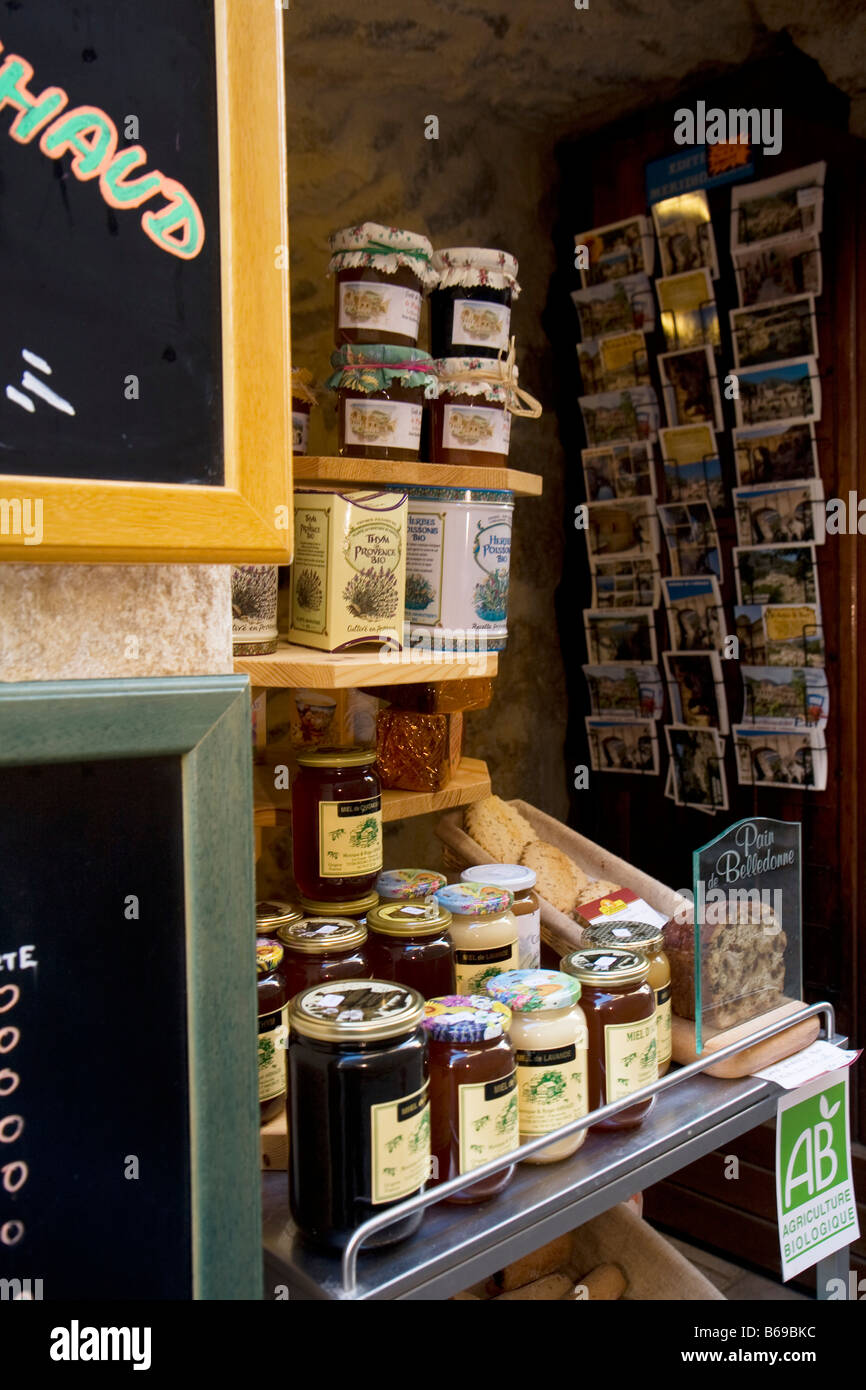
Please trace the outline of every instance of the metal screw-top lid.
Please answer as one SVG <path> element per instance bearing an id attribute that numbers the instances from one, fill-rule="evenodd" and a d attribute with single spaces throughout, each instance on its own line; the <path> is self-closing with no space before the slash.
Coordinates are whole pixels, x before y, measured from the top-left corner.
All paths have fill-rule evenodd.
<path id="1" fill-rule="evenodd" d="M 397 902 L 381 903 L 367 914 L 367 924 L 370 929 L 384 935 L 399 937 L 404 936 L 428 936 L 439 935 L 448 929 L 452 920 L 451 913 L 441 906 L 433 896 L 424 902 L 404 903 Z"/>
<path id="2" fill-rule="evenodd" d="M 574 952 L 561 960 L 561 971 L 580 980 L 583 984 L 602 988 L 607 984 L 618 986 L 643 983 L 648 977 L 650 966 L 648 959 L 634 951 L 616 947 L 589 947 Z"/>
<path id="3" fill-rule="evenodd" d="M 350 918 L 334 917 L 302 918 L 278 929 L 277 935 L 280 942 L 289 949 L 306 954 L 326 954 L 336 951 L 341 952 L 361 946 L 366 942 L 368 933 L 365 926 Z"/>
<path id="4" fill-rule="evenodd" d="M 304 915 L 301 909 L 296 903 L 277 900 L 261 900 L 256 903 L 256 936 L 265 936 L 274 935 L 279 927 L 301 921 Z"/>
<path id="5" fill-rule="evenodd" d="M 298 752 L 296 762 L 303 767 L 336 769 L 372 765 L 376 760 L 376 750 L 372 748 L 350 747 L 352 748 L 324 747 L 318 749 Z"/>
<path id="6" fill-rule="evenodd" d="M 600 947 L 619 946 L 642 954 L 663 948 L 664 938 L 662 928 L 648 923 L 626 921 L 617 923 L 610 922 L 591 925 L 583 934 L 589 944 Z"/>
<path id="7" fill-rule="evenodd" d="M 359 917 L 363 916 L 379 903 L 379 896 L 374 890 L 357 898 L 338 902 L 310 899 L 302 895 L 299 899 L 301 907 L 307 916 L 330 917 L 337 915 L 342 916 Z"/>
<path id="8" fill-rule="evenodd" d="M 424 1000 L 416 990 L 394 983 L 377 980 L 332 981 L 305 990 L 294 996 L 290 1006 L 290 1027 L 292 1032 L 319 1039 L 345 1043 L 379 1041 L 412 1033 L 422 1021 L 424 1013 Z"/>

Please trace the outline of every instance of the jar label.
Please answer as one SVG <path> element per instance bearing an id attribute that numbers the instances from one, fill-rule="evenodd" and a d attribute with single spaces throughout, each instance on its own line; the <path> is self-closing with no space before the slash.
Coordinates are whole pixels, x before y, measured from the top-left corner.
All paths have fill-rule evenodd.
<path id="1" fill-rule="evenodd" d="M 630 1023 L 605 1025 L 605 1048 L 606 1094 L 607 1103 L 611 1103 L 634 1091 L 655 1081 L 658 1077 L 656 1023 L 654 1014 L 650 1018 Z"/>
<path id="2" fill-rule="evenodd" d="M 372 445 L 413 450 L 419 450 L 422 419 L 422 406 L 411 402 L 386 400 L 379 398 L 368 400 L 349 398 L 344 401 L 344 442 L 351 445 L 368 446 Z"/>
<path id="3" fill-rule="evenodd" d="M 507 1153 L 518 1146 L 518 1106 L 516 1070 L 512 1070 L 507 1076 L 488 1082 L 458 1086 L 459 1146 L 459 1172 L 463 1174 Z"/>
<path id="4" fill-rule="evenodd" d="M 507 349 L 511 313 L 510 306 L 490 302 L 467 299 L 456 299 L 453 306 L 451 340 L 452 348 L 467 346 L 480 346 L 497 349 Z"/>
<path id="5" fill-rule="evenodd" d="M 499 947 L 473 950 L 454 949 L 456 987 L 455 992 L 459 995 L 483 994 L 486 981 L 501 973 L 518 968 L 518 944 L 516 940 Z"/>
<path id="6" fill-rule="evenodd" d="M 587 1059 L 586 1043 L 582 1040 L 580 1046 L 576 1043 L 556 1048 L 537 1050 L 517 1049 L 519 1121 L 520 1134 L 533 1136 L 547 1133 L 585 1115 L 588 1111 Z"/>
<path id="7" fill-rule="evenodd" d="M 288 1036 L 288 1003 L 281 1008 L 258 1017 L 258 1086 L 260 1102 L 266 1102 L 277 1097 L 287 1089 L 286 1052 Z"/>
<path id="8" fill-rule="evenodd" d="M 319 872 L 321 877 L 330 878 L 352 877 L 374 873 L 382 868 L 383 856 L 381 797 L 377 795 L 363 800 L 347 801 L 319 801 Z"/>
<path id="9" fill-rule="evenodd" d="M 411 1095 L 397 1101 L 371 1105 L 371 1154 L 372 1188 L 371 1200 L 374 1205 L 401 1199 L 418 1191 L 427 1179 L 430 1169 L 430 1114 L 427 1082 L 423 1087 Z"/>
<path id="10" fill-rule="evenodd" d="M 306 412 L 292 412 L 293 453 L 301 455 L 305 455 L 307 451 L 310 415 Z"/>
<path id="11" fill-rule="evenodd" d="M 500 408 L 448 405 L 444 405 L 442 419 L 442 447 L 449 449 L 460 449 L 508 455 L 511 429 L 511 415 L 507 410 Z"/>
<path id="12" fill-rule="evenodd" d="M 352 329 L 368 328 L 380 332 L 390 332 L 416 341 L 418 336 L 422 301 L 421 293 L 413 289 L 384 282 L 340 282 L 339 296 L 338 327 Z"/>
<path id="13" fill-rule="evenodd" d="M 519 914 L 515 911 L 518 927 L 519 969 L 538 969 L 540 965 L 540 908 L 529 913 Z"/>
<path id="14" fill-rule="evenodd" d="M 670 1062 L 672 1055 L 672 1019 L 671 984 L 655 991 L 658 1056 L 658 1064 L 659 1068 Z"/>

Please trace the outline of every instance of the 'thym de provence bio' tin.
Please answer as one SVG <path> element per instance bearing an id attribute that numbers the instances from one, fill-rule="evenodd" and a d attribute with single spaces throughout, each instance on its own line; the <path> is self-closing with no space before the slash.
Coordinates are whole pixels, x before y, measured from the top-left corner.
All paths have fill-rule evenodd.
<path id="1" fill-rule="evenodd" d="M 503 490 L 421 487 L 409 487 L 406 577 L 406 617 L 412 637 L 425 632 L 437 648 L 446 651 L 480 648 L 497 651 L 505 648 L 513 505 L 513 492 Z"/>

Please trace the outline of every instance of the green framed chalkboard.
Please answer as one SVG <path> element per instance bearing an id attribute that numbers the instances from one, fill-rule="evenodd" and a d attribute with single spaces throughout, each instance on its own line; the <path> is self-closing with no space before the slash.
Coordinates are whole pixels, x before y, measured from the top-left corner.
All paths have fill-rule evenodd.
<path id="1" fill-rule="evenodd" d="M 42 1298 L 244 1299 L 261 1297 L 261 1259 L 251 781 L 249 767 L 249 695 L 245 677 L 226 677 L 15 684 L 0 687 L 0 1002 L 0 1264 L 5 1278 L 41 1279 Z"/>

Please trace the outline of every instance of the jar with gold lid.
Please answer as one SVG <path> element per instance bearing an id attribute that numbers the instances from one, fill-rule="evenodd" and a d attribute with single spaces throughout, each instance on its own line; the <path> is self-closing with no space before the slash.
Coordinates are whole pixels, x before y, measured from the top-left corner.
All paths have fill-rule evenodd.
<path id="1" fill-rule="evenodd" d="M 257 938 L 266 937 L 275 937 L 280 927 L 303 920 L 304 913 L 296 903 L 269 899 L 257 901 L 255 908 Z"/>
<path id="2" fill-rule="evenodd" d="M 632 950 L 648 959 L 650 964 L 648 982 L 655 994 L 658 1055 L 658 1075 L 664 1075 L 670 1067 L 672 1046 L 671 968 L 664 947 L 663 927 L 641 922 L 593 923 L 584 934 L 587 944 L 600 947 L 617 946 Z"/>
<path id="3" fill-rule="evenodd" d="M 280 967 L 284 957 L 283 947 L 277 942 L 263 937 L 256 944 L 258 1039 L 258 1084 L 261 1122 L 265 1123 L 278 1115 L 285 1104 L 287 1081 L 286 1055 L 288 995 Z"/>
<path id="4" fill-rule="evenodd" d="M 337 904 L 328 900 L 300 896 L 299 902 L 304 914 L 308 917 L 328 917 L 336 915 L 345 918 L 351 918 L 360 924 L 365 925 L 368 912 L 379 903 L 379 894 L 373 890 L 356 898 L 342 900 Z"/>
<path id="5" fill-rule="evenodd" d="M 561 961 L 561 970 L 580 981 L 588 1031 L 589 1103 L 592 1110 L 618 1100 L 656 1080 L 658 1075 L 654 993 L 648 982 L 650 966 L 646 957 L 620 947 L 587 947 L 570 954 Z M 592 1126 L 598 1129 L 626 1129 L 640 1125 L 654 1104 L 654 1096 Z"/>
<path id="6" fill-rule="evenodd" d="M 454 992 L 454 963 L 450 934 L 451 914 L 438 903 L 435 898 L 431 897 L 421 902 L 382 902 L 368 913 L 367 922 L 369 933 L 368 952 L 372 973 L 377 978 L 393 980 L 416 989 L 425 999 Z"/>
<path id="7" fill-rule="evenodd" d="M 375 766 L 376 750 L 363 748 L 326 748 L 301 751 L 297 756 L 299 768 L 292 790 L 293 856 L 294 879 L 301 897 L 329 903 L 332 914 L 339 904 L 370 894 L 383 862 L 382 839 L 381 784 Z"/>
<path id="8" fill-rule="evenodd" d="M 437 902 L 451 914 L 450 933 L 454 949 L 455 993 L 465 995 L 484 993 L 485 981 L 505 971 L 515 969 L 518 964 L 518 924 L 511 910 L 513 898 L 508 890 L 493 886 L 459 882 L 440 889 L 435 895 Z"/>
<path id="9" fill-rule="evenodd" d="M 351 919 L 332 916 L 317 918 L 304 918 L 281 927 L 277 935 L 284 952 L 281 972 L 286 983 L 289 999 L 305 988 L 328 981 L 356 978 L 371 978 L 373 974 L 366 950 L 367 928 Z"/>

